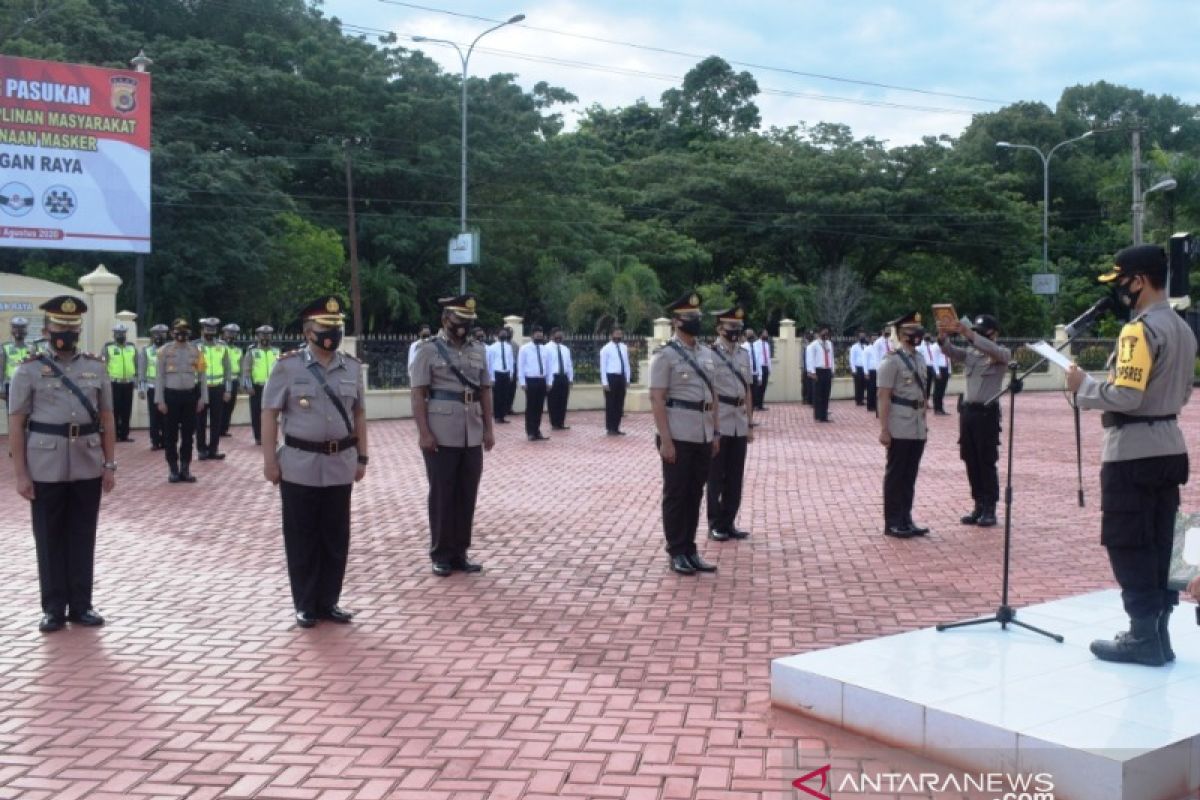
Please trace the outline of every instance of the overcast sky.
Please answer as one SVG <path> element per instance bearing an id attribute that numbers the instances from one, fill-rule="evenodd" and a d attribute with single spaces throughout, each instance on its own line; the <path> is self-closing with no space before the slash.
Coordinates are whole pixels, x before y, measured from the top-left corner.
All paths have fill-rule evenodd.
<path id="1" fill-rule="evenodd" d="M 757 99 L 765 126 L 825 121 L 849 124 L 857 137 L 872 135 L 895 145 L 912 143 L 924 135 L 959 134 L 975 114 L 1021 100 L 1041 101 L 1053 107 L 1065 87 L 1102 80 L 1200 103 L 1200 0 L 839 0 L 760 0 L 720 3 L 695 0 L 423 0 L 324 0 L 325 14 L 341 19 L 349 32 L 394 32 L 405 46 L 423 49 L 454 74 L 462 71 L 458 56 L 449 48 L 410 42 L 413 35 L 450 39 L 464 46 L 493 23 L 524 12 L 525 22 L 488 34 L 470 59 L 471 75 L 513 72 L 526 89 L 541 80 L 566 88 L 580 98 L 580 105 L 564 112 L 572 126 L 579 110 L 594 102 L 613 109 L 645 98 L 653 104 L 703 57 L 716 54 L 754 75 L 762 93 Z"/>

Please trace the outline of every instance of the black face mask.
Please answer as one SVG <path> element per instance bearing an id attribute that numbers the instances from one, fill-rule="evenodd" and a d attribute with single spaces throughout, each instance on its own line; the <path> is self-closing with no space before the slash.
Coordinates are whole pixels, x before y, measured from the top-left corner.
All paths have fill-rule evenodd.
<path id="1" fill-rule="evenodd" d="M 731 343 L 737 341 L 741 336 L 743 332 L 736 330 L 721 330 L 721 336 Z"/>
<path id="2" fill-rule="evenodd" d="M 72 352 L 76 349 L 80 335 L 79 331 L 65 331 L 61 332 L 54 332 L 50 334 L 52 345 L 55 350 L 65 352 Z"/>
<path id="3" fill-rule="evenodd" d="M 211 343 L 215 341 L 215 333 L 203 333 L 203 337 L 205 341 Z"/>
<path id="4" fill-rule="evenodd" d="M 161 334 L 155 334 L 152 338 L 153 344 L 156 346 L 160 346 L 164 344 L 166 340 L 165 336 Z"/>
<path id="5" fill-rule="evenodd" d="M 25 331 L 13 331 L 12 335 L 15 342 L 23 342 L 26 337 Z"/>
<path id="6" fill-rule="evenodd" d="M 258 345 L 263 348 L 267 348 L 270 344 L 270 339 L 266 337 L 260 337 L 258 340 Z"/>
<path id="7" fill-rule="evenodd" d="M 508 334 L 500 334 L 498 337 L 499 341 L 503 342 L 507 342 L 510 338 Z"/>
<path id="8" fill-rule="evenodd" d="M 544 344 L 544 339 L 541 335 L 537 335 L 533 338 L 534 343 L 539 345 Z"/>
<path id="9" fill-rule="evenodd" d="M 617 336 L 613 336 L 612 339 L 613 343 L 618 344 L 622 343 L 623 339 L 623 337 Z"/>
<path id="10" fill-rule="evenodd" d="M 118 344 L 124 344 L 126 341 L 126 334 L 116 334 L 114 337 L 114 341 Z"/>
<path id="11" fill-rule="evenodd" d="M 680 320 L 679 330 L 684 333 L 693 336 L 699 335 L 701 328 L 701 319 L 697 317 L 695 318 L 686 318 Z"/>
<path id="12" fill-rule="evenodd" d="M 863 336 L 858 339 L 859 344 L 867 344 L 868 340 L 867 337 Z"/>
<path id="13" fill-rule="evenodd" d="M 921 334 L 913 334 L 906 337 L 908 344 L 914 348 L 918 347 L 924 340 L 923 335 Z"/>
<path id="14" fill-rule="evenodd" d="M 430 336 L 431 335 L 427 332 L 422 332 L 419 338 L 423 341 L 427 340 Z"/>
<path id="15" fill-rule="evenodd" d="M 175 341 L 180 342 L 184 342 L 188 341 L 189 335 L 188 331 L 179 331 L 174 334 Z"/>
<path id="16" fill-rule="evenodd" d="M 337 350 L 341 343 L 343 336 L 343 331 L 339 328 L 321 332 L 313 331 L 314 336 L 313 343 L 321 349 L 327 352 L 333 352 Z"/>
<path id="17" fill-rule="evenodd" d="M 1133 292 L 1128 289 L 1133 280 L 1124 282 L 1118 283 L 1114 288 L 1115 298 L 1120 309 L 1125 309 L 1131 312 L 1135 309 L 1143 291 Z"/>

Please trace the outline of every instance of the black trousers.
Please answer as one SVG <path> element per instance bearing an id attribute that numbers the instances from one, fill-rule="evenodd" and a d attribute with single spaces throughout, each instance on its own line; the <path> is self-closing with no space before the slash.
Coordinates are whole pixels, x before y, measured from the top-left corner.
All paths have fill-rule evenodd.
<path id="1" fill-rule="evenodd" d="M 494 376 L 493 395 L 493 412 L 495 420 L 504 420 L 511 412 L 512 398 L 510 392 L 513 381 L 510 373 L 497 371 Z"/>
<path id="2" fill-rule="evenodd" d="M 454 562 L 465 558 L 472 542 L 472 527 L 483 464 L 482 447 L 449 447 L 439 446 L 435 452 L 422 451 L 429 485 L 428 509 L 431 537 L 430 555 L 433 562 Z"/>
<path id="3" fill-rule="evenodd" d="M 999 455 L 999 446 L 1001 427 L 1001 412 L 998 404 L 987 407 L 963 404 L 960 410 L 959 423 L 959 441 L 960 457 L 965 464 L 972 497 L 977 504 L 993 505 L 999 502 L 1000 492 L 997 466 Z"/>
<path id="4" fill-rule="evenodd" d="M 115 435 L 118 440 L 126 440 L 129 436 L 131 415 L 133 406 L 134 386 L 133 382 L 121 382 L 113 381 L 111 384 L 112 390 L 113 410 L 115 422 Z"/>
<path id="5" fill-rule="evenodd" d="M 505 403 L 506 417 L 512 414 L 515 401 L 516 394 L 518 390 L 518 381 L 516 375 L 516 366 L 514 361 L 512 376 L 508 388 Z"/>
<path id="6" fill-rule="evenodd" d="M 854 400 L 856 405 L 860 406 L 864 405 L 865 399 L 867 378 L 863 368 L 859 367 L 853 371 Z"/>
<path id="7" fill-rule="evenodd" d="M 283 536 L 290 584 L 295 610 L 318 615 L 337 605 L 340 598 L 347 563 L 350 534 L 350 504 L 353 484 L 322 487 L 316 487 L 280 481 Z"/>
<path id="8" fill-rule="evenodd" d="M 548 410 L 551 426 L 557 428 L 564 427 L 571 385 L 566 375 L 555 375 L 548 391 L 547 400 Z"/>
<path id="9" fill-rule="evenodd" d="M 710 529 L 728 532 L 734 525 L 740 506 L 742 497 L 745 461 L 747 452 L 747 439 L 743 436 L 721 436 L 719 452 L 711 460 L 707 483 L 707 518 Z"/>
<path id="10" fill-rule="evenodd" d="M 251 423 L 254 438 L 256 443 L 261 443 L 261 422 L 262 396 L 266 385 L 258 384 L 253 384 L 253 393 L 249 396 Z"/>
<path id="11" fill-rule="evenodd" d="M 624 373 L 607 373 L 608 389 L 605 393 L 605 412 L 606 430 L 610 432 L 616 432 L 620 430 L 620 421 L 623 414 L 627 385 Z"/>
<path id="12" fill-rule="evenodd" d="M 949 369 L 943 369 L 938 371 L 938 375 L 934 383 L 933 394 L 934 411 L 945 413 L 944 404 L 944 399 L 950 375 Z"/>
<path id="13" fill-rule="evenodd" d="M 196 414 L 196 447 L 203 453 L 215 454 L 219 452 L 219 439 L 224 417 L 224 384 L 207 387 L 207 403 L 203 411 Z"/>
<path id="14" fill-rule="evenodd" d="M 225 403 L 221 433 L 223 435 L 228 435 L 230 427 L 232 415 L 236 406 L 239 392 L 236 384 L 231 392 L 229 401 Z"/>
<path id="15" fill-rule="evenodd" d="M 765 402 L 765 397 L 769 383 L 770 371 L 769 367 L 764 362 L 761 372 L 761 382 L 753 387 L 752 394 L 752 398 L 756 409 L 763 410 Z"/>
<path id="16" fill-rule="evenodd" d="M 673 555 L 697 553 L 695 539 L 699 521 L 700 507 L 712 458 L 712 444 L 673 440 L 677 459 L 673 464 L 662 461 L 663 478 L 662 511 L 667 554 Z"/>
<path id="17" fill-rule="evenodd" d="M 95 540 L 103 481 L 99 478 L 66 482 L 34 482 L 35 498 L 31 503 L 32 521 L 37 557 L 42 612 L 61 617 L 69 613 L 76 615 L 92 608 Z"/>
<path id="18" fill-rule="evenodd" d="M 1101 542 L 1107 549 L 1114 576 L 1121 587 L 1123 603 L 1127 614 L 1133 618 L 1152 616 L 1178 604 L 1178 592 L 1167 589 L 1175 522 L 1180 500 L 1179 486 L 1187 482 L 1189 467 L 1188 455 L 1182 454 L 1103 463 L 1101 470 Z"/>
<path id="19" fill-rule="evenodd" d="M 868 411 L 877 411 L 877 370 L 868 370 L 866 376 L 866 402 Z"/>
<path id="20" fill-rule="evenodd" d="M 156 387 L 149 385 L 146 389 L 147 408 L 149 421 L 149 431 L 152 447 L 162 447 L 164 443 L 164 416 L 158 411 L 156 396 Z"/>
<path id="21" fill-rule="evenodd" d="M 813 401 L 814 385 L 815 381 L 809 375 L 802 364 L 802 404 L 812 405 Z"/>
<path id="22" fill-rule="evenodd" d="M 883 486 L 884 498 L 884 516 L 885 526 L 894 527 L 903 527 L 912 523 L 912 510 L 919 467 L 926 442 L 922 440 L 894 438 L 888 448 Z"/>
<path id="23" fill-rule="evenodd" d="M 546 380 L 542 378 L 527 378 L 526 383 L 526 391 L 525 426 L 526 434 L 531 436 L 539 434 L 543 411 L 545 405 L 547 389 Z"/>
<path id="24" fill-rule="evenodd" d="M 164 440 L 166 460 L 171 470 L 186 467 L 191 463 L 193 454 L 193 442 L 197 418 L 196 405 L 199 399 L 199 389 L 185 390 L 164 389 L 163 394 L 163 401 L 167 408 L 164 423 Z"/>
<path id="25" fill-rule="evenodd" d="M 937 378 L 937 370 L 930 366 L 926 366 L 926 375 L 924 391 L 927 399 L 931 397 Z"/>
<path id="26" fill-rule="evenodd" d="M 813 397 L 814 419 L 819 420 L 828 420 L 828 409 L 832 387 L 833 369 L 817 368 L 813 389 Z"/>

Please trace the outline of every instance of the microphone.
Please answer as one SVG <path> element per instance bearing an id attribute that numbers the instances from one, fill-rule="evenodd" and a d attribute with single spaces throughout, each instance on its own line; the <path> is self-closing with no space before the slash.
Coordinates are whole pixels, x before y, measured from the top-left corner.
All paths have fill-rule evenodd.
<path id="1" fill-rule="evenodd" d="M 1089 308 L 1064 328 L 1067 338 L 1073 338 L 1087 329 L 1101 316 L 1114 308 L 1115 302 L 1111 295 L 1105 295 L 1098 300 Z"/>

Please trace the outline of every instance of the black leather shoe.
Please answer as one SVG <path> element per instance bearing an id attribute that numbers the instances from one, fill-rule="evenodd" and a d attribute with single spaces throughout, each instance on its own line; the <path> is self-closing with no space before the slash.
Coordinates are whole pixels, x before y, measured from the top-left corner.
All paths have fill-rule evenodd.
<path id="1" fill-rule="evenodd" d="M 433 562 L 432 569 L 433 574 L 442 577 L 450 576 L 453 571 L 453 568 L 451 564 L 447 562 Z"/>
<path id="2" fill-rule="evenodd" d="M 993 527 L 997 525 L 998 521 L 996 516 L 994 504 L 986 504 L 983 508 L 981 513 L 976 523 L 978 527 Z"/>
<path id="3" fill-rule="evenodd" d="M 916 535 L 908 526 L 887 526 L 884 530 L 884 535 L 896 538 L 902 538 L 904 539 L 911 538 Z"/>
<path id="4" fill-rule="evenodd" d="M 198 461 L 207 461 L 210 457 L 207 450 L 198 450 L 196 457 Z"/>
<path id="5" fill-rule="evenodd" d="M 171 483 L 177 483 L 181 481 L 180 473 L 177 469 L 173 469 L 169 471 L 168 482 Z"/>
<path id="6" fill-rule="evenodd" d="M 185 466 L 186 467 L 181 468 L 179 475 L 182 482 L 193 483 L 197 482 L 195 476 L 190 473 L 190 468 Z"/>
<path id="7" fill-rule="evenodd" d="M 913 536 L 921 536 L 929 533 L 930 529 L 927 527 L 919 525 L 909 519 L 908 526 Z"/>
<path id="8" fill-rule="evenodd" d="M 209 454 L 209 460 L 223 460 L 227 457 L 225 453 L 213 452 Z"/>
<path id="9" fill-rule="evenodd" d="M 734 526 L 731 526 L 728 533 L 731 538 L 739 540 L 749 538 L 750 534 L 748 531 L 744 531 L 739 529 Z"/>
<path id="10" fill-rule="evenodd" d="M 510 422 L 509 420 L 505 419 L 498 419 L 494 421 L 499 424 L 509 424 Z"/>
<path id="11" fill-rule="evenodd" d="M 224 432 L 221 434 L 221 438 L 230 438 L 231 436 L 232 435 L 228 432 Z"/>
<path id="12" fill-rule="evenodd" d="M 464 557 L 451 562 L 452 568 L 459 571 L 470 574 L 483 572 L 483 568 L 482 564 L 471 562 L 468 558 Z"/>
<path id="13" fill-rule="evenodd" d="M 687 555 L 680 554 L 672 556 L 670 562 L 670 567 L 672 571 L 682 575 L 693 575 L 696 571 Z"/>
<path id="14" fill-rule="evenodd" d="M 567 425 L 563 425 L 559 426 L 555 426 L 556 431 L 557 430 L 569 430 L 571 426 Z"/>
<path id="15" fill-rule="evenodd" d="M 354 614 L 336 605 L 323 612 L 320 616 L 323 619 L 342 624 L 348 624 L 352 621 Z"/>
<path id="16" fill-rule="evenodd" d="M 72 614 L 68 617 L 72 623 L 82 625 L 88 627 L 98 627 L 105 624 L 105 619 L 90 608 L 77 614 Z"/>
<path id="17" fill-rule="evenodd" d="M 297 626 L 301 628 L 311 628 L 317 625 L 317 619 L 314 614 L 304 611 L 296 611 L 294 616 Z"/>
<path id="18" fill-rule="evenodd" d="M 976 525 L 983 513 L 982 507 L 980 505 L 976 505 L 970 513 L 961 517 L 960 518 L 960 522 L 965 525 Z"/>
<path id="19" fill-rule="evenodd" d="M 38 628 L 40 632 L 46 633 L 55 632 L 61 630 L 65 627 L 66 622 L 64 617 L 60 615 L 50 614 L 44 614 L 40 620 Z"/>
<path id="20" fill-rule="evenodd" d="M 728 541 L 731 537 L 730 533 L 722 530 L 714 529 L 710 529 L 708 534 L 710 539 L 714 541 L 721 542 Z"/>
<path id="21" fill-rule="evenodd" d="M 256 438 L 255 441 L 255 445 L 257 446 L 261 446 L 262 442 L 261 443 L 261 438 Z"/>
<path id="22" fill-rule="evenodd" d="M 693 553 L 686 557 L 695 571 L 710 573 L 717 571 L 717 566 L 706 561 L 697 553 Z"/>

